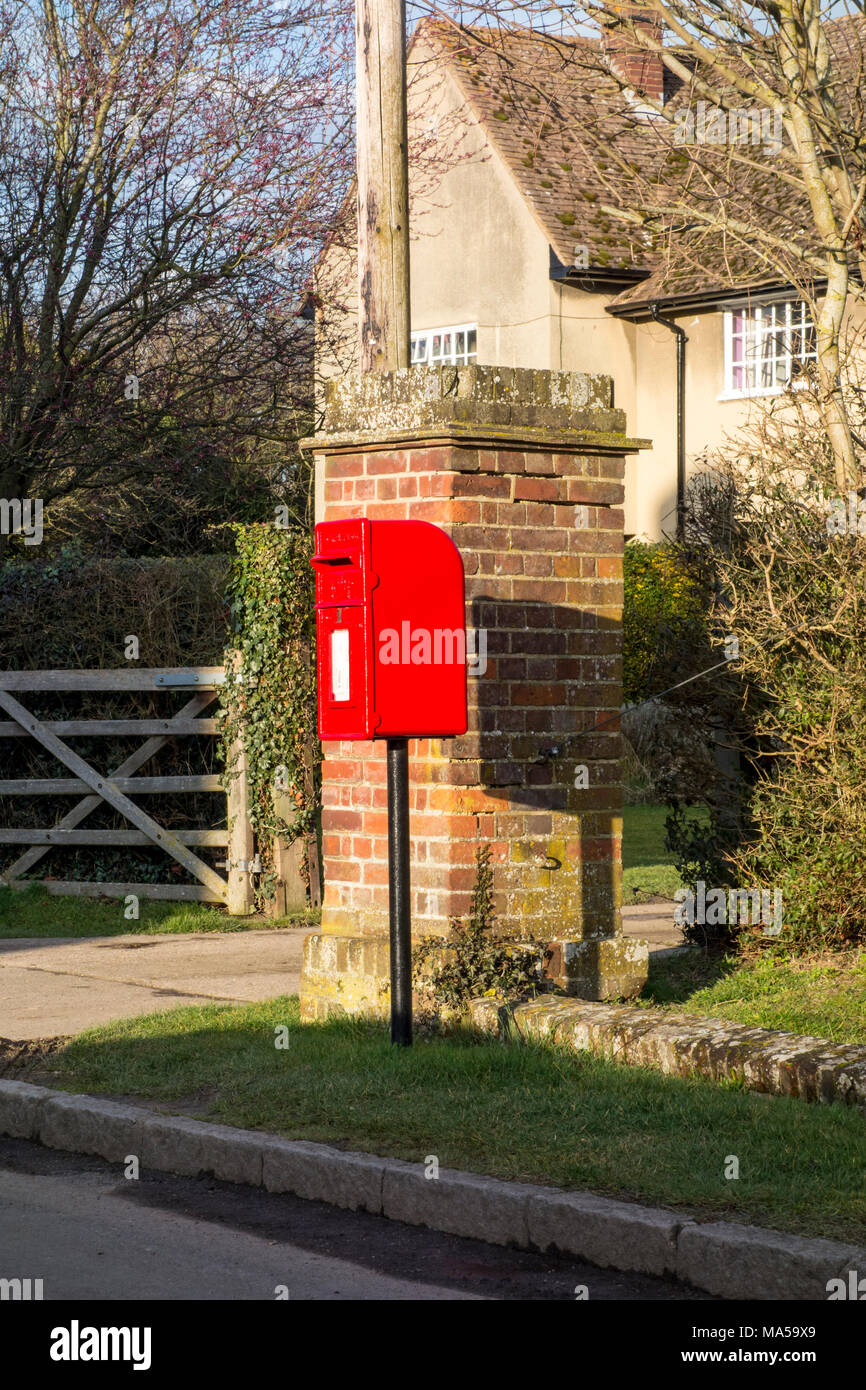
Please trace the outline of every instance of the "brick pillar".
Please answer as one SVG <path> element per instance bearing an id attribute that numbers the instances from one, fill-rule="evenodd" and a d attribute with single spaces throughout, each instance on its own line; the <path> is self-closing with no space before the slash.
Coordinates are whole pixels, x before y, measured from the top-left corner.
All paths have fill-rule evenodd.
<path id="1" fill-rule="evenodd" d="M 621 936 L 621 805 L 619 709 L 621 702 L 622 511 L 624 455 L 643 445 L 626 437 L 624 414 L 612 408 L 609 377 L 497 368 L 424 368 L 352 379 L 331 385 L 323 433 L 311 441 L 324 474 L 324 520 L 356 516 L 428 520 L 444 528 L 461 551 L 467 578 L 467 626 L 486 633 L 487 670 L 469 678 L 469 731 L 459 739 L 410 741 L 413 935 L 446 934 L 451 920 L 468 913 L 478 845 L 491 845 L 498 929 L 518 941 L 531 934 L 551 944 L 550 977 L 562 991 L 595 1000 L 636 994 L 646 978 L 647 948 Z M 378 742 L 326 744 L 323 783 L 324 904 L 321 931 L 306 941 L 301 988 L 302 1014 L 313 1018 L 337 1009 L 383 1012 L 388 1008 L 388 888 L 385 744 Z"/>

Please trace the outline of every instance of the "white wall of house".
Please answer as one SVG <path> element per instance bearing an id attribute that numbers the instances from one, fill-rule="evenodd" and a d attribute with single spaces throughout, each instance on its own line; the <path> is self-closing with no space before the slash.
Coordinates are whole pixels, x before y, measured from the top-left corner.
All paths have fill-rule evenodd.
<path id="1" fill-rule="evenodd" d="M 604 373 L 612 376 L 614 406 L 625 411 L 628 432 L 631 436 L 647 437 L 650 431 L 638 426 L 637 371 L 637 338 L 634 324 L 610 316 L 605 309 L 610 297 L 586 292 L 575 287 L 552 281 L 548 278 L 548 296 L 551 308 L 551 325 L 550 366 L 555 369 Z M 625 534 L 633 534 L 641 529 L 641 479 L 647 467 L 648 450 L 626 458 Z"/>

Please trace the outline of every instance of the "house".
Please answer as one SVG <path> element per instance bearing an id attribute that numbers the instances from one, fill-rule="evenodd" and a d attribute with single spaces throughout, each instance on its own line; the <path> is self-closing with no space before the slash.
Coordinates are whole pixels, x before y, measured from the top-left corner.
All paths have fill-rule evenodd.
<path id="1" fill-rule="evenodd" d="M 774 164 L 781 142 L 780 120 L 772 111 L 719 112 L 703 103 L 653 55 L 611 34 L 549 38 L 518 29 L 497 32 L 430 19 L 418 26 L 409 50 L 412 362 L 463 363 L 601 372 L 613 377 L 615 404 L 625 410 L 630 434 L 653 441 L 626 464 L 625 535 L 653 539 L 673 533 L 689 470 L 747 421 L 757 402 L 778 394 L 815 359 L 816 334 L 809 310 L 793 287 L 798 262 L 784 275 L 747 242 L 704 225 L 661 227 L 655 236 L 627 215 L 629 208 L 692 179 L 697 207 L 702 197 L 735 213 L 764 199 L 760 220 L 793 245 L 809 225 L 809 213 L 794 196 L 780 197 Z M 351 370 L 355 332 L 355 259 L 352 201 L 316 271 L 319 366 L 324 375 Z M 673 106 L 675 130 L 648 105 L 648 97 Z M 748 143 L 752 172 L 730 157 L 731 144 Z M 684 146 L 702 142 L 703 177 Z"/>

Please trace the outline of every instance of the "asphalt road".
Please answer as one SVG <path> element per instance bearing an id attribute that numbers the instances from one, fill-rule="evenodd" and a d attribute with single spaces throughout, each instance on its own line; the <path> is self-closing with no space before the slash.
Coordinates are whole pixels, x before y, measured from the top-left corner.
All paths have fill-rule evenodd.
<path id="1" fill-rule="evenodd" d="M 50 1150 L 22 1140 L 0 1139 L 0 1279 L 42 1279 L 44 1300 L 275 1300 L 281 1287 L 290 1300 L 575 1300 L 578 1287 L 585 1286 L 590 1300 L 705 1301 L 706 1296 L 661 1279 L 617 1273 L 567 1259 L 505 1249 L 404 1225 L 365 1213 L 349 1213 L 323 1204 L 214 1181 L 143 1172 L 137 1181 L 124 1178 L 121 1165 Z"/>

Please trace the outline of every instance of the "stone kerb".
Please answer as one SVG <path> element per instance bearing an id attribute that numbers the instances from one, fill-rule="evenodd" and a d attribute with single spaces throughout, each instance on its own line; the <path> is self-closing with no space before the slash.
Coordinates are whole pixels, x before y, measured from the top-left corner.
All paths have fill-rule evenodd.
<path id="1" fill-rule="evenodd" d="M 322 434 L 310 441 L 324 475 L 325 520 L 354 516 L 427 520 L 444 528 L 461 551 L 467 579 L 467 626 L 476 633 L 477 671 L 469 680 L 469 730 L 463 738 L 410 743 L 413 934 L 441 934 L 470 908 L 477 846 L 490 845 L 498 928 L 517 941 L 532 935 L 551 944 L 551 980 L 566 992 L 601 999 L 637 993 L 646 977 L 646 949 L 623 941 L 619 919 L 621 816 L 619 707 L 621 702 L 622 510 L 624 455 L 643 445 L 626 437 L 624 414 L 612 408 L 609 377 L 473 367 L 424 369 L 345 380 L 331 387 Z M 307 941 L 300 999 L 305 1017 L 322 1016 L 335 1009 L 383 1011 L 388 1007 L 387 808 L 384 743 L 327 744 L 323 772 L 323 842 L 325 882 L 322 929 Z"/>

